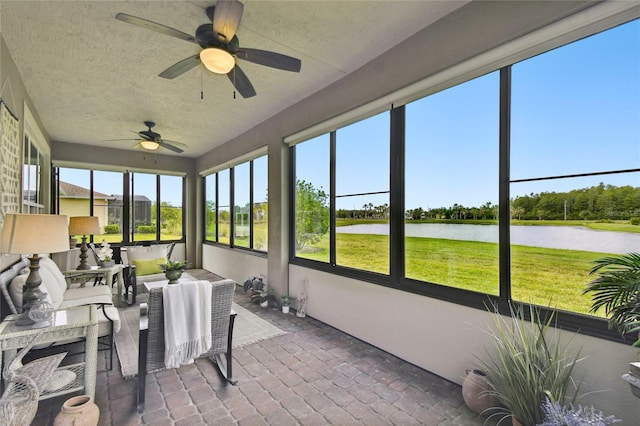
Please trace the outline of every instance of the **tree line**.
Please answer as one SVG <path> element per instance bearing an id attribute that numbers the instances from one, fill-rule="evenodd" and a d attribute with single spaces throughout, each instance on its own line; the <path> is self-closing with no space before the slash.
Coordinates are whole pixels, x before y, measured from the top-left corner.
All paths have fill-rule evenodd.
<path id="1" fill-rule="evenodd" d="M 596 186 L 572 190 L 567 192 L 549 192 L 533 193 L 512 198 L 510 205 L 511 218 L 519 220 L 629 220 L 640 217 L 640 187 L 606 185 L 601 183 Z M 499 205 L 488 202 L 478 206 L 465 206 L 457 203 L 451 206 L 425 209 L 421 207 L 405 210 L 405 220 L 498 220 Z M 368 203 L 357 209 L 338 209 L 335 216 L 339 219 L 385 219 L 389 217 L 389 205 L 385 203 L 378 206 Z M 296 190 L 315 191 L 314 187 L 305 182 Z M 323 193 L 325 202 L 329 195 Z"/>
<path id="2" fill-rule="evenodd" d="M 519 220 L 629 220 L 636 225 L 640 219 L 640 187 L 605 185 L 601 183 L 596 186 L 564 192 L 544 192 L 515 197 L 511 201 L 510 210 L 511 218 Z M 306 245 L 315 243 L 328 231 L 329 221 L 329 195 L 321 188 L 316 188 L 310 183 L 299 179 L 296 183 L 296 247 L 299 251 Z M 422 207 L 405 210 L 405 220 L 498 220 L 499 205 L 488 202 L 478 207 L 468 207 L 458 204 L 448 207 L 431 208 L 425 211 Z M 338 209 L 335 216 L 340 219 L 358 218 L 367 219 L 383 219 L 389 217 L 389 207 L 386 203 L 379 206 L 368 203 L 360 209 Z"/>

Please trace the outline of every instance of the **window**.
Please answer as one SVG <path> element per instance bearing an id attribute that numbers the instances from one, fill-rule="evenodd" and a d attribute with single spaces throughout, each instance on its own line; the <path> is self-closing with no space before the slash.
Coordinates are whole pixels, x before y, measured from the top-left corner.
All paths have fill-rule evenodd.
<path id="1" fill-rule="evenodd" d="M 296 146 L 295 157 L 296 166 L 295 175 L 295 229 L 294 234 L 295 254 L 300 257 L 329 263 L 329 179 L 330 135 L 326 134 Z"/>
<path id="2" fill-rule="evenodd" d="M 160 175 L 160 218 L 159 222 L 160 240 L 182 240 L 184 236 L 183 233 L 183 203 L 182 192 L 183 178 L 175 176 Z"/>
<path id="3" fill-rule="evenodd" d="M 584 326 L 587 321 L 591 332 L 608 336 L 606 322 L 570 314 L 588 314 L 590 298 L 582 295 L 595 260 L 608 255 L 635 252 L 640 246 L 640 119 L 640 21 L 636 20 L 465 82 L 391 110 L 391 127 L 383 113 L 305 141 L 290 138 L 296 144 L 290 148 L 295 179 L 291 182 L 295 217 L 290 233 L 296 237 L 290 262 L 483 309 L 488 299 L 501 303 L 512 300 L 560 309 L 563 325 Z M 335 126 L 335 118 L 326 127 Z"/>
<path id="4" fill-rule="evenodd" d="M 183 199 L 184 177 L 178 176 L 65 168 L 60 167 L 55 170 L 57 178 L 57 188 L 56 211 L 67 216 L 98 216 L 102 234 L 93 236 L 93 241 L 99 242 L 104 239 L 111 243 L 121 243 L 157 241 L 173 241 L 184 240 Z"/>
<path id="5" fill-rule="evenodd" d="M 218 234 L 218 242 L 230 245 L 230 224 L 231 220 L 230 207 L 231 203 L 230 196 L 230 168 L 217 173 L 218 177 L 218 207 L 217 212 Z"/>
<path id="6" fill-rule="evenodd" d="M 213 174 L 205 176 L 205 212 L 205 241 L 217 241 L 217 178 L 217 174 Z"/>
<path id="7" fill-rule="evenodd" d="M 591 303 L 591 296 L 581 294 L 589 279 L 588 273 L 595 260 L 608 255 L 629 253 L 640 248 L 640 235 L 630 220 L 640 216 L 640 149 L 640 22 L 636 21 L 515 64 L 512 69 L 511 174 L 510 192 L 512 221 L 511 234 L 511 291 L 514 299 L 541 305 L 552 305 L 564 310 L 587 314 Z"/>
<path id="8" fill-rule="evenodd" d="M 497 295 L 499 291 L 498 244 L 498 207 L 499 93 L 499 75 L 495 72 L 406 105 L 405 206 L 404 226 L 405 238 L 405 274 L 407 278 Z"/>
<path id="9" fill-rule="evenodd" d="M 101 237 L 94 236 L 94 241 L 100 242 L 104 239 L 111 243 L 122 243 L 122 196 L 117 195 L 122 193 L 122 174 L 117 172 L 99 171 L 93 171 L 93 209 L 90 214 L 98 217 L 100 226 L 104 235 Z M 87 170 L 82 172 L 90 173 Z M 89 191 L 86 191 L 87 196 Z"/>
<path id="10" fill-rule="evenodd" d="M 250 191 L 250 164 L 247 162 L 234 167 L 234 244 L 239 247 L 250 247 L 250 219 L 251 214 Z"/>
<path id="11" fill-rule="evenodd" d="M 44 156 L 39 150 L 31 138 L 25 133 L 24 142 L 23 185 L 23 213 L 44 213 L 44 199 L 42 193 L 42 171 L 45 166 L 45 161 Z"/>
<path id="12" fill-rule="evenodd" d="M 335 206 L 342 214 L 336 218 L 336 264 L 342 266 L 385 274 L 389 274 L 389 142 L 390 129 L 389 113 L 385 112 L 337 130 L 336 135 L 336 159 L 335 164 L 336 185 Z M 350 224 L 355 216 L 360 224 Z"/>
<path id="13" fill-rule="evenodd" d="M 205 240 L 209 242 L 215 242 L 233 247 L 249 249 L 266 252 L 268 240 L 268 185 L 267 155 L 252 160 L 240 163 L 232 167 L 204 176 L 204 183 L 206 204 L 205 209 Z"/>
<path id="14" fill-rule="evenodd" d="M 253 160 L 253 192 L 252 212 L 253 218 L 253 248 L 260 251 L 268 252 L 268 167 L 267 156 L 263 156 Z"/>

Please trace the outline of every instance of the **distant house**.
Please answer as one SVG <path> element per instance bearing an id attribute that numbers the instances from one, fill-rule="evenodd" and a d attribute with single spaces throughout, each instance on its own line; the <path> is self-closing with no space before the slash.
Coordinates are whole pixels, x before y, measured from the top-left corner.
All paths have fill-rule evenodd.
<path id="1" fill-rule="evenodd" d="M 65 182 L 60 181 L 59 186 L 60 214 L 70 216 L 90 216 L 90 193 L 89 189 Z M 110 202 L 114 197 L 110 195 L 105 194 L 94 191 L 93 195 L 94 201 L 93 216 L 98 216 L 101 229 L 106 225 L 110 223 L 108 215 L 108 206 Z"/>
<path id="2" fill-rule="evenodd" d="M 90 213 L 90 193 L 89 189 L 65 182 L 60 181 L 59 189 L 60 207 L 60 213 L 69 216 L 88 216 Z M 94 191 L 93 195 L 94 199 L 94 206 L 93 215 L 98 217 L 101 229 L 108 224 L 117 224 L 122 226 L 123 208 L 123 199 L 122 195 L 109 195 Z M 150 225 L 152 222 L 152 203 L 150 199 L 142 195 L 135 195 L 132 215 L 135 225 Z"/>

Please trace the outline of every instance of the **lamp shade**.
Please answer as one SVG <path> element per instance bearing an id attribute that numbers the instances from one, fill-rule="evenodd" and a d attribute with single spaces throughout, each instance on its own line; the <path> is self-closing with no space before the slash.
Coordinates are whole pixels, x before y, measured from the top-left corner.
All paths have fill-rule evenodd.
<path id="1" fill-rule="evenodd" d="M 205 67 L 210 71 L 219 74 L 226 74 L 232 70 L 235 65 L 235 60 L 229 52 L 219 48 L 205 48 L 200 53 L 200 58 Z"/>
<path id="2" fill-rule="evenodd" d="M 67 220 L 67 216 L 62 215 L 30 214 L 7 214 L 4 218 L 4 222 L 0 239 L 0 252 L 10 254 L 24 254 L 51 253 L 67 251 L 69 248 L 69 236 Z"/>
<path id="3" fill-rule="evenodd" d="M 84 236 L 89 235 L 100 234 L 100 229 L 98 217 L 94 216 L 75 216 L 69 218 L 69 230 L 68 228 L 69 235 L 75 236 L 76 235 L 80 235 Z M 68 246 L 68 240 L 67 243 Z"/>

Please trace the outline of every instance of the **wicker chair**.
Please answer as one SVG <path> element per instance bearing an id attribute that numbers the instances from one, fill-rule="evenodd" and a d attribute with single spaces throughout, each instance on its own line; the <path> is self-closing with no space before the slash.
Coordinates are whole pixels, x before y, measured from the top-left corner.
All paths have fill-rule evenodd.
<path id="1" fill-rule="evenodd" d="M 3 374 L 6 388 L 0 399 L 0 424 L 7 426 L 19 426 L 31 424 L 37 411 L 39 397 L 46 384 L 66 354 L 62 353 L 37 359 L 26 364 L 22 365 L 22 359 L 32 347 L 41 333 L 38 333 L 28 345 L 23 348 L 6 368 Z"/>
<path id="2" fill-rule="evenodd" d="M 152 288 L 148 295 L 148 304 L 141 303 L 140 308 L 139 352 L 138 363 L 138 410 L 141 414 L 144 409 L 146 374 L 155 371 L 165 369 L 164 358 L 165 352 L 164 329 L 163 294 L 162 288 Z M 211 324 L 212 340 L 212 345 L 210 350 L 199 357 L 208 357 L 215 364 L 220 375 L 227 382 L 235 385 L 237 381 L 232 378 L 232 343 L 233 327 L 236 314 L 231 309 L 236 282 L 228 279 L 212 282 Z"/>

